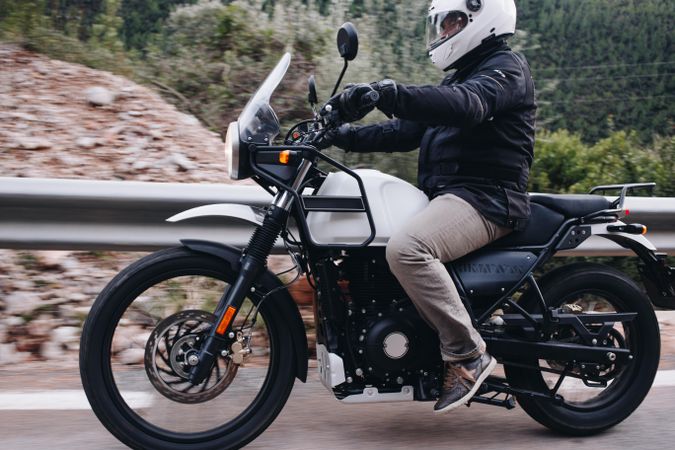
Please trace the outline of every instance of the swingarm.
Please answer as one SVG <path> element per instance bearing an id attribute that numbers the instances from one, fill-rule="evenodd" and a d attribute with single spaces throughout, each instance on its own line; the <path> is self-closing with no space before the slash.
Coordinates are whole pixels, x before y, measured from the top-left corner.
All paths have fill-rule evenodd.
<path id="1" fill-rule="evenodd" d="M 636 318 L 637 313 L 572 314 L 563 312 L 559 309 L 550 311 L 548 315 L 536 314 L 508 314 L 500 316 L 504 322 L 504 333 L 483 334 L 491 354 L 505 360 L 517 360 L 525 355 L 534 356 L 539 359 L 552 360 L 563 365 L 569 362 L 576 363 L 607 365 L 622 365 L 627 363 L 633 358 L 629 349 L 614 346 L 617 334 L 613 332 L 615 324 L 631 322 Z M 567 340 L 561 340 L 561 336 L 568 336 Z M 518 337 L 511 337 L 515 333 Z M 554 340 L 552 334 L 556 335 Z"/>

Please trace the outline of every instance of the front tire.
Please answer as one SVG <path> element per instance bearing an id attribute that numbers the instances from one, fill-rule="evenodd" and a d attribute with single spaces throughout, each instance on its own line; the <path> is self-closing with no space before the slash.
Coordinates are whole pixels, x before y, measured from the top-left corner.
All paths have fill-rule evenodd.
<path id="1" fill-rule="evenodd" d="M 627 418 L 640 404 L 649 392 L 658 368 L 660 353 L 660 337 L 658 323 L 649 300 L 634 282 L 621 272 L 603 265 L 583 263 L 563 267 L 544 277 L 540 286 L 547 305 L 553 307 L 575 304 L 584 308 L 584 312 L 637 312 L 637 317 L 631 322 L 616 325 L 612 332 L 615 337 L 615 345 L 624 345 L 631 350 L 634 360 L 616 373 L 610 384 L 601 391 L 597 387 L 577 386 L 567 391 L 563 405 L 557 405 L 550 401 L 530 398 L 525 395 L 516 395 L 518 402 L 527 414 L 543 425 L 553 430 L 567 435 L 582 436 L 591 435 L 612 427 Z M 551 392 L 553 383 L 538 370 L 506 365 L 505 370 L 509 383 L 515 387 L 544 393 Z M 520 362 L 531 366 L 554 367 L 556 362 L 525 358 Z M 530 312 L 539 312 L 538 305 L 531 298 L 522 305 Z M 574 335 L 565 337 L 574 340 Z"/>
<path id="2" fill-rule="evenodd" d="M 295 375 L 293 342 L 273 302 L 264 301 L 257 312 L 257 324 L 251 333 L 251 357 L 234 369 L 232 361 L 224 361 L 215 377 L 195 392 L 170 369 L 200 338 L 213 319 L 210 313 L 221 296 L 238 276 L 223 260 L 184 248 L 175 248 L 149 255 L 125 269 L 113 279 L 96 300 L 83 328 L 80 352 L 80 369 L 83 386 L 94 412 L 107 429 L 121 441 L 132 448 L 155 449 L 221 449 L 240 448 L 265 430 L 282 409 L 292 389 Z M 253 313 L 263 294 L 255 291 L 245 302 Z M 243 320 L 245 305 L 234 320 Z M 176 324 L 173 328 L 165 322 L 173 317 Z M 147 367 L 156 359 L 159 363 L 151 370 Z"/>

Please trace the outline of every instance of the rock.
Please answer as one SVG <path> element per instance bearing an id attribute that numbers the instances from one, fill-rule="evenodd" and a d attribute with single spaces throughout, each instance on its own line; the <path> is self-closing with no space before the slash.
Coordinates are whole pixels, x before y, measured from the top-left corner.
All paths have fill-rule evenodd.
<path id="1" fill-rule="evenodd" d="M 48 139 L 37 137 L 24 136 L 17 138 L 16 143 L 18 147 L 27 150 L 43 150 L 52 148 L 52 144 Z"/>
<path id="2" fill-rule="evenodd" d="M 52 329 L 57 325 L 53 319 L 53 318 L 43 313 L 38 319 L 30 322 L 26 325 L 29 336 L 44 337 L 50 336 Z"/>
<path id="3" fill-rule="evenodd" d="M 180 119 L 181 122 L 186 125 L 190 125 L 195 126 L 200 124 L 199 120 L 196 118 L 194 116 L 182 113 L 179 113 L 178 115 Z"/>
<path id="4" fill-rule="evenodd" d="M 132 170 L 144 170 L 153 167 L 154 164 L 152 162 L 141 159 L 137 159 L 133 158 L 135 159 L 131 166 Z"/>
<path id="5" fill-rule="evenodd" d="M 196 169 L 198 166 L 194 163 L 184 155 L 179 153 L 174 153 L 168 158 L 168 162 L 178 167 L 182 171 L 188 171 Z"/>
<path id="6" fill-rule="evenodd" d="M 132 340 L 134 345 L 137 346 L 142 347 L 144 348 L 152 333 L 149 331 L 143 331 L 133 335 Z"/>
<path id="7" fill-rule="evenodd" d="M 91 309 L 90 305 L 86 306 L 80 306 L 72 308 L 72 312 L 77 315 L 86 316 L 88 315 Z"/>
<path id="8" fill-rule="evenodd" d="M 71 358 L 66 352 L 62 345 L 53 341 L 45 341 L 40 348 L 40 356 L 47 360 L 52 361 L 57 361 Z"/>
<path id="9" fill-rule="evenodd" d="M 132 344 L 132 339 L 129 337 L 118 332 L 115 335 L 112 342 L 112 352 L 115 354 L 121 353 L 126 350 L 130 348 Z"/>
<path id="10" fill-rule="evenodd" d="M 85 94 L 87 101 L 91 104 L 95 106 L 106 106 L 112 104 L 115 100 L 115 94 L 107 88 L 100 86 L 93 86 L 85 90 Z"/>
<path id="11" fill-rule="evenodd" d="M 144 360 L 145 352 L 144 348 L 130 348 L 123 351 L 117 355 L 116 359 L 121 363 L 127 365 L 142 364 Z"/>
<path id="12" fill-rule="evenodd" d="M 96 139 L 91 137 L 81 137 L 77 139 L 76 139 L 75 143 L 78 147 L 85 148 L 91 148 L 95 147 L 98 143 Z"/>
<path id="13" fill-rule="evenodd" d="M 32 253 L 36 259 L 37 268 L 47 270 L 62 269 L 65 265 L 69 265 L 66 262 L 70 256 L 72 252 L 64 251 L 40 251 Z"/>
<path id="14" fill-rule="evenodd" d="M 24 362 L 30 359 L 30 355 L 31 354 L 17 351 L 16 344 L 0 344 L 0 365 L 7 364 L 15 364 L 19 363 Z"/>
<path id="15" fill-rule="evenodd" d="M 53 341 L 44 341 L 40 347 L 40 356 L 47 360 L 52 361 L 58 361 L 67 358 L 66 352 L 61 345 Z"/>
<path id="16" fill-rule="evenodd" d="M 43 63 L 36 61 L 33 62 L 33 67 L 36 72 L 42 75 L 47 75 L 51 72 L 50 71 Z"/>
<path id="17" fill-rule="evenodd" d="M 28 292 L 16 291 L 11 293 L 4 298 L 6 307 L 5 314 L 12 315 L 19 315 L 28 313 L 38 308 L 42 303 L 38 292 Z"/>
<path id="18" fill-rule="evenodd" d="M 4 324 L 9 327 L 15 327 L 23 325 L 26 321 L 22 318 L 17 316 L 9 316 L 4 319 Z"/>
<path id="19" fill-rule="evenodd" d="M 141 155 L 144 149 L 142 146 L 135 145 L 131 145 L 120 150 L 120 153 L 124 154 L 133 155 Z"/>
<path id="20" fill-rule="evenodd" d="M 70 344 L 74 342 L 78 342 L 80 337 L 80 332 L 79 328 L 75 327 L 63 326 L 65 327 L 59 327 L 52 330 L 51 333 L 52 340 L 58 344 Z"/>

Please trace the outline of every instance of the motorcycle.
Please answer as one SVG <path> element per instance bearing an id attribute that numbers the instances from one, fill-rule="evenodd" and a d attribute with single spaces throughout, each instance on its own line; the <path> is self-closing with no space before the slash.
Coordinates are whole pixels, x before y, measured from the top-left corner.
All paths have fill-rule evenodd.
<path id="1" fill-rule="evenodd" d="M 198 207 L 167 219 L 174 222 L 210 216 L 236 217 L 257 226 L 243 251 L 215 242 L 182 239 L 181 246 L 148 255 L 119 273 L 98 296 L 84 325 L 79 358 L 83 387 L 96 416 L 118 440 L 133 448 L 194 449 L 238 448 L 252 441 L 269 426 L 284 406 L 296 378 L 305 383 L 308 372 L 308 344 L 302 318 L 285 282 L 267 269 L 267 259 L 279 238 L 294 262 L 295 279 L 304 274 L 313 289 L 317 360 L 321 382 L 343 403 L 434 401 L 441 393 L 443 369 L 437 336 L 419 316 L 409 298 L 389 270 L 384 254 L 387 241 L 397 227 L 426 206 L 428 197 L 407 182 L 374 170 L 352 170 L 318 150 L 314 145 L 322 134 L 342 124 L 330 106 L 318 112 L 315 80 L 310 76 L 309 88 L 314 117 L 291 128 L 281 146 L 273 144 L 281 125 L 269 102 L 291 62 L 286 53 L 227 131 L 226 150 L 232 180 L 252 179 L 274 196 L 267 208 L 228 204 Z M 588 195 L 531 195 L 532 216 L 527 228 L 446 265 L 477 328 L 504 370 L 488 378 L 471 401 L 511 409 L 518 404 L 534 419 L 552 430 L 572 435 L 591 435 L 618 424 L 636 409 L 648 393 L 658 368 L 660 348 L 659 328 L 651 303 L 671 308 L 675 306 L 674 270 L 646 237 L 643 225 L 623 223 L 625 196 L 633 189 L 654 187 L 654 183 L 599 186 Z M 625 274 L 598 263 L 574 263 L 534 276 L 557 252 L 575 248 L 591 236 L 601 236 L 637 253 L 648 296 Z M 349 62 L 357 56 L 358 40 L 355 28 L 347 22 L 338 32 L 338 48 L 345 64 L 333 92 L 337 91 Z M 619 191 L 616 201 L 595 193 Z"/>

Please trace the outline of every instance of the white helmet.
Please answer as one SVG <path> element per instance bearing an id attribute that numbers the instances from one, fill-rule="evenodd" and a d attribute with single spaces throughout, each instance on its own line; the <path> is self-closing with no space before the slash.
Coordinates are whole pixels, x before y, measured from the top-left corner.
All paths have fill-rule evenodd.
<path id="1" fill-rule="evenodd" d="M 427 24 L 427 48 L 433 64 L 445 71 L 451 68 L 453 64 L 463 56 L 480 45 L 487 39 L 491 37 L 515 34 L 516 24 L 516 8 L 514 0 L 433 0 L 429 9 Z"/>

